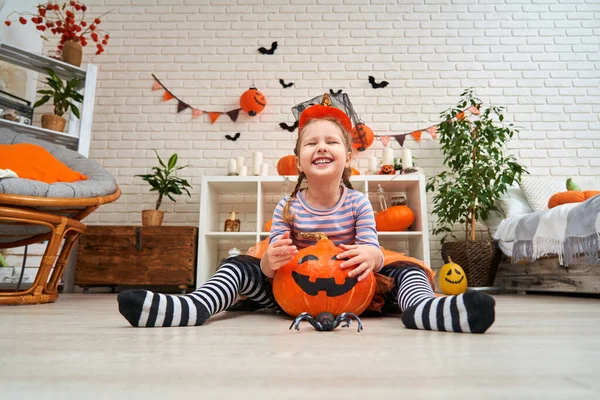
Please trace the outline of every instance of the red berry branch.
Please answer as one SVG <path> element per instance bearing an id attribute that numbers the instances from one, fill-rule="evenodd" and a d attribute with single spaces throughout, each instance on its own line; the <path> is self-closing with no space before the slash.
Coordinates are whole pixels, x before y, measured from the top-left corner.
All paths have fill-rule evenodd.
<path id="1" fill-rule="evenodd" d="M 28 23 L 28 19 L 35 24 L 38 31 L 43 32 L 47 30 L 56 35 L 60 35 L 60 43 L 57 48 L 57 52 L 61 54 L 64 44 L 68 41 L 79 43 L 83 46 L 87 45 L 90 38 L 96 45 L 96 55 L 102 54 L 110 38 L 109 34 L 97 28 L 102 22 L 101 18 L 114 10 L 105 13 L 89 22 L 84 20 L 87 9 L 86 5 L 79 1 L 72 0 L 61 5 L 54 1 L 50 1 L 37 6 L 37 13 L 26 13 L 14 12 L 9 14 L 5 22 L 6 26 L 12 26 L 11 16 L 15 15 L 19 22 L 24 25 Z M 41 36 L 44 40 L 48 39 L 41 33 Z"/>

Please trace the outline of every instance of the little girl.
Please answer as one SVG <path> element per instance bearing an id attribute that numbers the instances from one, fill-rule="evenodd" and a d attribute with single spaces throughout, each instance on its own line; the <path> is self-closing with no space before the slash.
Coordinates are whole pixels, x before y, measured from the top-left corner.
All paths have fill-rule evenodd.
<path id="1" fill-rule="evenodd" d="M 118 295 L 119 311 L 134 327 L 155 327 L 201 325 L 210 317 L 231 306 L 240 294 L 257 303 L 260 308 L 280 309 L 273 296 L 270 280 L 278 269 L 285 265 L 298 253 L 298 249 L 315 244 L 296 236 L 303 232 L 324 232 L 337 245 L 345 251 L 336 257 L 347 260 L 341 266 L 348 270 L 348 276 L 362 280 L 372 272 L 378 272 L 392 279 L 394 284 L 391 295 L 402 311 L 402 321 L 407 328 L 458 332 L 483 333 L 493 324 L 495 300 L 490 296 L 479 292 L 467 292 L 462 295 L 436 298 L 431 285 L 432 271 L 421 264 L 404 261 L 384 265 L 384 257 L 379 245 L 372 206 L 365 195 L 353 189 L 350 182 L 352 149 L 349 134 L 352 124 L 347 115 L 338 108 L 324 105 L 314 105 L 303 111 L 299 119 L 299 135 L 294 149 L 299 173 L 297 185 L 289 198 L 281 200 L 275 208 L 268 247 L 261 259 L 246 255 L 228 258 L 219 268 L 213 277 L 191 294 L 180 296 L 165 295 L 143 290 L 127 290 Z M 298 190 L 306 178 L 307 189 Z"/>

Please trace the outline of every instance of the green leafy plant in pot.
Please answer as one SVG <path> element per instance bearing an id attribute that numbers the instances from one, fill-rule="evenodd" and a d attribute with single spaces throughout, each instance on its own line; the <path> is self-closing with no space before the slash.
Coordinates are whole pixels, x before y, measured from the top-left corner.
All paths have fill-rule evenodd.
<path id="1" fill-rule="evenodd" d="M 527 173 L 526 169 L 517 162 L 514 156 L 504 154 L 504 145 L 519 131 L 511 124 L 504 124 L 503 107 L 493 106 L 483 108 L 480 100 L 474 96 L 472 88 L 462 93 L 458 105 L 441 113 L 442 122 L 438 128 L 439 140 L 447 169 L 430 178 L 426 186 L 427 191 L 434 192 L 432 213 L 437 216 L 437 224 L 431 233 L 442 236 L 442 257 L 447 264 L 449 257 L 464 268 L 469 286 L 492 286 L 494 281 L 501 255 L 497 242 L 490 240 L 476 240 L 475 229 L 477 220 L 486 220 L 491 210 L 498 210 L 494 202 L 515 182 L 519 182 L 523 173 Z M 465 241 L 445 241 L 457 224 L 464 226 Z"/>
<path id="2" fill-rule="evenodd" d="M 75 117 L 80 118 L 80 113 L 76 103 L 83 103 L 83 96 L 76 91 L 81 81 L 78 79 L 73 79 L 65 82 L 51 69 L 47 68 L 46 71 L 48 75 L 46 82 L 50 89 L 39 90 L 37 93 L 43 95 L 34 105 L 34 109 L 46 103 L 52 98 L 54 106 L 54 114 L 46 114 L 42 115 L 42 128 L 49 129 L 63 133 L 66 121 L 62 116 L 70 109 Z"/>
<path id="3" fill-rule="evenodd" d="M 159 209 L 162 203 L 164 195 L 175 202 L 174 195 L 181 195 L 185 192 L 189 196 L 191 196 L 188 189 L 192 186 L 184 179 L 177 177 L 175 173 L 180 170 L 185 168 L 189 165 L 181 166 L 176 166 L 179 157 L 176 153 L 171 156 L 166 165 L 163 161 L 156 150 L 154 151 L 158 159 L 159 165 L 152 168 L 152 173 L 143 175 L 134 175 L 140 177 L 145 181 L 149 183 L 151 187 L 150 192 L 154 191 L 158 192 L 158 198 L 154 210 L 142 210 L 142 222 L 143 226 L 160 226 L 163 220 L 164 212 Z"/>

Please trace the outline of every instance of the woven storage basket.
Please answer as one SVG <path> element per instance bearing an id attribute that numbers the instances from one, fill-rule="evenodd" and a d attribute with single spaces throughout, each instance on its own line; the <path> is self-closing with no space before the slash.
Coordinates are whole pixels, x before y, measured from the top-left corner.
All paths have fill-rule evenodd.
<path id="1" fill-rule="evenodd" d="M 159 210 L 143 210 L 142 213 L 142 225 L 145 226 L 161 226 L 163 220 L 164 212 Z"/>
<path id="2" fill-rule="evenodd" d="M 446 264 L 449 256 L 455 264 L 456 263 L 461 266 L 465 272 L 469 287 L 488 287 L 493 286 L 502 253 L 498 245 L 497 241 L 469 241 L 465 242 L 445 242 L 442 246 L 442 258 Z"/>
<path id="3" fill-rule="evenodd" d="M 43 128 L 63 133 L 66 124 L 66 120 L 62 117 L 52 114 L 43 114 L 41 120 Z"/>

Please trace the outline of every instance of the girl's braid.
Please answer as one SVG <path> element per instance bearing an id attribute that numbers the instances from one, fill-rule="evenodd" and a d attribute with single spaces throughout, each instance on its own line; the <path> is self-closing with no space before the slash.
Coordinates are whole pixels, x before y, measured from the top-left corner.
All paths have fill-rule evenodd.
<path id="1" fill-rule="evenodd" d="M 350 181 L 350 178 L 352 171 L 351 167 L 348 167 L 344 169 L 342 176 L 342 180 L 345 186 L 350 189 L 354 189 L 353 186 Z"/>
<path id="2" fill-rule="evenodd" d="M 306 177 L 304 173 L 300 171 L 298 178 L 297 183 L 294 190 L 287 200 L 283 210 L 282 218 L 286 222 L 291 226 L 293 222 L 294 215 L 290 213 L 290 207 L 293 200 L 296 196 L 298 192 L 305 177 Z"/>

